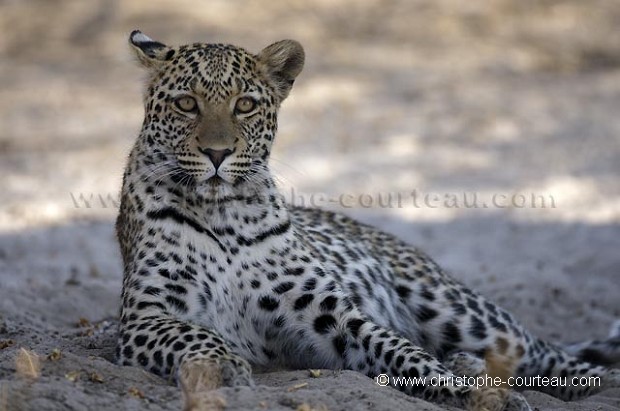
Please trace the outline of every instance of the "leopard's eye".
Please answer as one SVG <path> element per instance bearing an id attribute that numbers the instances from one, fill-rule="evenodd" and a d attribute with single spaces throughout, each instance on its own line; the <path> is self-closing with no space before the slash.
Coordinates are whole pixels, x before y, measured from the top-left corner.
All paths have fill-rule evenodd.
<path id="1" fill-rule="evenodd" d="M 196 111 L 197 109 L 197 103 L 195 99 L 193 97 L 189 96 L 182 96 L 174 100 L 174 102 L 175 106 L 180 110 L 184 112 L 191 113 Z"/>
<path id="2" fill-rule="evenodd" d="M 238 114 L 246 114 L 252 111 L 253 111 L 256 106 L 256 100 L 250 97 L 241 97 L 236 101 L 235 106 L 235 113 Z"/>

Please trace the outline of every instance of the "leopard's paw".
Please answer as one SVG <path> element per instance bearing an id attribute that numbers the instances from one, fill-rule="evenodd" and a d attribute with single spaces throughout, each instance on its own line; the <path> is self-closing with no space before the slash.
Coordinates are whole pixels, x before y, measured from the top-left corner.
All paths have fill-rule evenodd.
<path id="1" fill-rule="evenodd" d="M 239 356 L 231 354 L 215 357 L 198 355 L 184 358 L 179 369 L 178 380 L 181 386 L 184 390 L 194 392 L 200 392 L 212 390 L 224 386 L 232 387 L 235 386 L 253 386 L 254 383 L 251 377 L 251 368 L 248 362 Z"/>
<path id="2" fill-rule="evenodd" d="M 516 392 L 508 389 L 498 388 L 490 388 L 482 387 L 471 392 L 470 400 L 468 406 L 468 410 L 473 411 L 531 411 L 531 408 L 523 396 Z"/>
<path id="3" fill-rule="evenodd" d="M 226 409 L 226 400 L 219 394 L 212 391 L 224 386 L 232 387 L 237 386 L 254 386 L 251 376 L 251 366 L 243 359 L 235 355 L 226 355 L 213 358 L 209 356 L 196 355 L 191 357 L 187 357 L 183 360 L 179 369 L 178 380 L 183 393 L 184 405 L 184 411 L 220 411 Z"/>
<path id="4" fill-rule="evenodd" d="M 601 379 L 601 388 L 603 389 L 612 388 L 616 388 L 620 387 L 620 369 L 609 369 L 605 375 Z"/>

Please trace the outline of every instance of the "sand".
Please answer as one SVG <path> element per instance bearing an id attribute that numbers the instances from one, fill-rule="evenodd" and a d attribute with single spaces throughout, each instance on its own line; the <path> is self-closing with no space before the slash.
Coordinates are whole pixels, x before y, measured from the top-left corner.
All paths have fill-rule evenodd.
<path id="1" fill-rule="evenodd" d="M 533 333 L 558 343 L 604 337 L 613 321 L 620 318 L 620 161 L 620 40 L 616 25 L 620 9 L 615 1 L 509 2 L 408 1 L 330 2 L 213 2 L 199 8 L 192 2 L 101 1 L 89 2 L 27 0 L 0 4 L 0 25 L 5 29 L 0 44 L 0 385 L 0 410 L 181 409 L 182 397 L 175 385 L 136 368 L 115 366 L 113 353 L 122 271 L 113 229 L 124 160 L 140 127 L 142 108 L 140 99 L 143 75 L 130 58 L 125 39 L 133 27 L 170 44 L 198 40 L 236 43 L 254 51 L 286 36 L 300 40 L 307 50 L 307 65 L 281 112 L 280 131 L 271 163 L 283 190 L 296 203 L 315 204 L 356 216 L 423 249 L 455 276 L 514 313 Z M 324 370 L 317 379 L 300 370 L 256 374 L 256 388 L 222 388 L 211 394 L 224 400 L 227 409 L 434 410 L 441 408 L 375 384 L 373 380 L 353 372 Z M 539 410 L 620 410 L 620 389 L 610 389 L 580 401 L 568 403 L 528 390 L 524 396 Z M 33 379 L 16 372 L 16 361 L 24 349 L 39 356 L 40 370 Z"/>

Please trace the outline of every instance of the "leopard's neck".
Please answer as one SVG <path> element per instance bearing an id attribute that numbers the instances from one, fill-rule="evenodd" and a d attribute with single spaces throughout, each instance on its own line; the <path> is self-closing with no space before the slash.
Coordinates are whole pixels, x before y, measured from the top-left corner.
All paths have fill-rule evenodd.
<path id="1" fill-rule="evenodd" d="M 178 221 L 182 219 L 189 224 L 193 224 L 216 233 L 233 231 L 248 238 L 260 236 L 270 230 L 282 231 L 290 225 L 290 217 L 284 197 L 279 191 L 271 175 L 262 175 L 260 180 L 243 181 L 234 185 L 223 182 L 205 184 L 199 187 L 171 176 L 152 182 L 146 182 L 142 177 L 146 173 L 132 172 L 127 174 L 123 191 L 130 201 L 142 203 L 142 207 L 136 207 L 136 211 L 148 220 L 168 218 Z"/>

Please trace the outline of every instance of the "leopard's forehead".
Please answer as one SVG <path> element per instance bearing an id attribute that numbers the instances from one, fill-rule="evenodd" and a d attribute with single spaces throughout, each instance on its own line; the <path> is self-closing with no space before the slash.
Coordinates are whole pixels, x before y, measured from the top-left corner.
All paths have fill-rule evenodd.
<path id="1" fill-rule="evenodd" d="M 170 91 L 177 91 L 181 92 L 190 90 L 214 99 L 227 98 L 228 94 L 246 91 L 256 86 L 257 74 L 256 68 L 257 64 L 256 57 L 242 48 L 225 44 L 217 44 L 195 43 L 196 44 L 181 46 L 173 49 L 174 54 L 169 63 L 164 69 L 158 83 L 166 87 Z"/>

